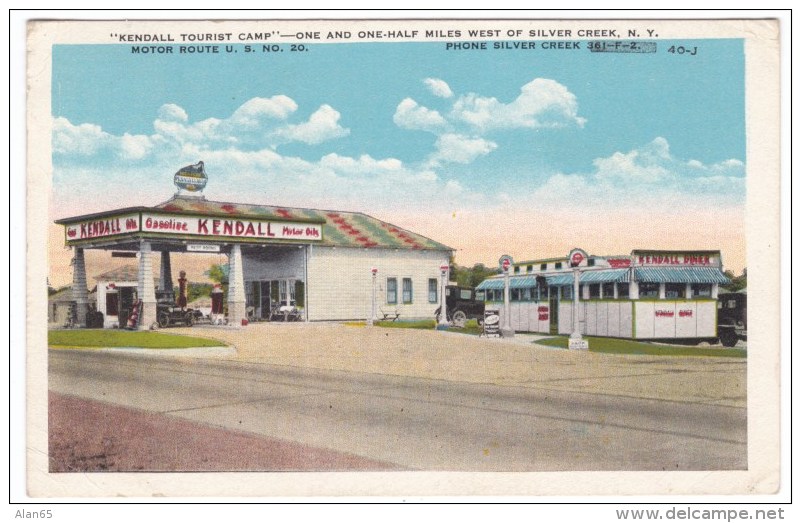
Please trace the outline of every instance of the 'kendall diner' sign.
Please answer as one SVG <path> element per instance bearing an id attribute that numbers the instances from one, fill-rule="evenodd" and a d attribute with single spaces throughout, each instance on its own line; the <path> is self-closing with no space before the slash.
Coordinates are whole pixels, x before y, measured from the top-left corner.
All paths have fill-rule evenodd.
<path id="1" fill-rule="evenodd" d="M 137 232 L 172 234 L 179 236 L 193 236 L 209 238 L 233 238 L 275 240 L 294 240 L 311 241 L 322 240 L 322 225 L 305 223 L 264 220 L 187 216 L 166 214 L 142 213 L 99 218 L 66 225 L 66 235 L 68 241 L 102 238 Z"/>
<path id="2" fill-rule="evenodd" d="M 703 252 L 671 253 L 656 253 L 638 252 L 633 255 L 636 265 L 645 266 L 705 266 L 718 267 L 720 264 L 720 257 L 718 253 Z"/>

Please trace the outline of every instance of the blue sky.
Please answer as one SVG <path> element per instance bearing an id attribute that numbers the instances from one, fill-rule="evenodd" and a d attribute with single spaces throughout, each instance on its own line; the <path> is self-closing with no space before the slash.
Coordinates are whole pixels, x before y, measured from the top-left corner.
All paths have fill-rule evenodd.
<path id="1" fill-rule="evenodd" d="M 705 209 L 742 212 L 745 199 L 744 57 L 742 40 L 660 41 L 657 54 L 591 53 L 586 50 L 496 50 L 446 51 L 444 43 L 378 43 L 312 44 L 306 52 L 248 53 L 236 43 L 237 53 L 203 54 L 132 54 L 130 45 L 58 45 L 53 48 L 52 107 L 53 118 L 54 217 L 162 201 L 173 193 L 172 174 L 181 166 L 204 159 L 210 179 L 206 192 L 210 199 L 364 211 L 439 239 L 452 237 L 433 225 L 438 216 L 496 215 L 558 220 L 562 213 L 580 213 L 585 210 L 633 216 L 660 208 L 696 216 Z M 695 56 L 666 53 L 672 43 L 700 49 Z M 494 260 L 496 255 L 473 253 L 475 261 Z M 685 242 L 694 247 L 709 240 L 698 237 Z M 559 255 L 552 252 L 535 252 L 525 257 Z M 573 244 L 587 245 L 583 237 L 573 238 Z M 677 222 L 677 235 L 688 227 Z"/>

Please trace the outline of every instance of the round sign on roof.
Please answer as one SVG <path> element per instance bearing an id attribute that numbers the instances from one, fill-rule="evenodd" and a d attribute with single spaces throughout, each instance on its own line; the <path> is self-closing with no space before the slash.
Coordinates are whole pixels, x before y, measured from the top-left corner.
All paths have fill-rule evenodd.
<path id="1" fill-rule="evenodd" d="M 499 266 L 504 272 L 508 271 L 513 262 L 512 256 L 508 255 L 504 255 L 500 257 L 499 262 Z"/>
<path id="2" fill-rule="evenodd" d="M 568 256 L 568 260 L 571 267 L 577 267 L 581 265 L 584 260 L 586 260 L 588 256 L 586 252 L 581 249 L 576 248 L 576 249 L 571 250 Z"/>
<path id="3" fill-rule="evenodd" d="M 179 189 L 183 189 L 191 192 L 202 191 L 206 185 L 208 178 L 205 172 L 203 160 L 195 164 L 183 167 L 176 172 L 174 176 L 174 183 Z"/>

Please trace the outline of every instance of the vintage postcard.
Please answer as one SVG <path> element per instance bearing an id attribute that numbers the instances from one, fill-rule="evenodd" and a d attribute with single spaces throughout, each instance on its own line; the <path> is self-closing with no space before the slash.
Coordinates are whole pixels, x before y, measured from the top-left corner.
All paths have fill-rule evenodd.
<path id="1" fill-rule="evenodd" d="M 775 20 L 265 20 L 29 21 L 28 26 L 28 425 L 27 490 L 33 498 L 313 496 L 466 496 L 729 495 L 774 494 L 780 489 L 779 22 Z"/>

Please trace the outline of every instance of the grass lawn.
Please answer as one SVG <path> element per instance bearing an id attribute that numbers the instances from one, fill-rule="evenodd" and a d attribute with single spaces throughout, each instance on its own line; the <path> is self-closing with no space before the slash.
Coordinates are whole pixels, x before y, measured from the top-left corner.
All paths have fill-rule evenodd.
<path id="1" fill-rule="evenodd" d="M 224 343 L 210 339 L 146 331 L 132 331 L 112 329 L 77 329 L 73 330 L 52 330 L 48 332 L 48 343 L 49 347 L 74 348 L 124 347 L 133 347 L 157 349 L 166 349 L 200 347 L 215 347 L 224 346 Z"/>
<path id="2" fill-rule="evenodd" d="M 589 350 L 593 352 L 621 354 L 632 354 L 678 356 L 708 356 L 746 358 L 746 349 L 686 346 L 662 345 L 622 339 L 591 337 L 584 337 L 589 343 Z M 548 346 L 564 348 L 568 348 L 568 337 L 553 337 L 539 340 L 535 343 Z"/>

